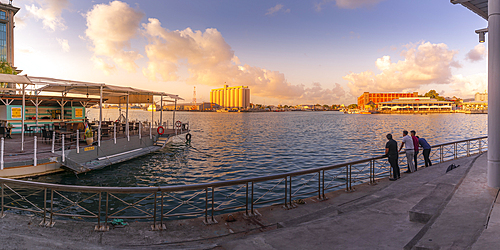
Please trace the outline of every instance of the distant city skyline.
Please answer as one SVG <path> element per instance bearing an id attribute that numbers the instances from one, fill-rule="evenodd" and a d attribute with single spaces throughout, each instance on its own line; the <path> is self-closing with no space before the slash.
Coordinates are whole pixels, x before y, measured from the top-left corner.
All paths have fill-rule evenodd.
<path id="1" fill-rule="evenodd" d="M 23 70 L 23 74 L 130 86 L 178 94 L 187 101 L 191 101 L 193 86 L 197 87 L 197 102 L 210 101 L 210 90 L 224 86 L 248 86 L 252 91 L 252 103 L 294 105 L 305 103 L 336 104 L 352 104 L 364 92 L 426 92 L 433 88 L 443 96 L 457 96 L 463 98 L 473 98 L 475 93 L 487 90 L 486 44 L 479 44 L 474 30 L 487 27 L 487 22 L 461 6 L 456 6 L 447 1 L 424 0 L 418 1 L 382 0 L 327 0 L 271 2 L 265 1 L 238 2 L 230 1 L 85 1 L 63 0 L 15 0 L 12 5 L 22 8 L 15 17 L 15 66 Z"/>

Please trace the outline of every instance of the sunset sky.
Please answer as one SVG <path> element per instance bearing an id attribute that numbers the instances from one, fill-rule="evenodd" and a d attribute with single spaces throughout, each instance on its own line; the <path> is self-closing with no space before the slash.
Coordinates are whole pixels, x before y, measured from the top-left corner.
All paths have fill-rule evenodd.
<path id="1" fill-rule="evenodd" d="M 251 90 L 251 102 L 265 104 L 351 104 L 363 92 L 426 92 L 433 88 L 444 96 L 468 98 L 487 89 L 487 43 L 480 45 L 474 30 L 485 28 L 488 22 L 461 6 L 451 4 L 449 0 L 314 0 L 274 1 L 194 0 L 177 1 L 163 0 L 122 1 L 14 0 L 13 5 L 21 8 L 16 17 L 15 40 L 15 66 L 28 75 L 123 85 L 178 94 L 191 103 L 193 96 L 193 87 L 196 86 L 197 102 L 208 101 L 210 89 L 219 88 L 226 84 L 232 86 L 248 85 Z"/>

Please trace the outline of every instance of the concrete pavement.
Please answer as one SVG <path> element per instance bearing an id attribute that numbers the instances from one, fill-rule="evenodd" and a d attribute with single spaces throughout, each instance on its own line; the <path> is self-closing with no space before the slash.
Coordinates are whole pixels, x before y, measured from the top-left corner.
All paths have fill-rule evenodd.
<path id="1" fill-rule="evenodd" d="M 391 182 L 386 179 L 379 180 L 377 185 L 361 185 L 355 186 L 356 191 L 348 193 L 341 190 L 327 194 L 328 200 L 320 202 L 314 198 L 306 199 L 306 204 L 298 205 L 296 209 L 285 210 L 280 205 L 259 209 L 262 216 L 247 218 L 240 213 L 234 214 L 235 222 L 226 221 L 227 215 L 217 216 L 218 224 L 205 226 L 200 219 L 167 222 L 167 231 L 150 231 L 150 223 L 130 222 L 128 227 L 112 229 L 108 232 L 94 232 L 92 223 L 75 221 L 58 221 L 53 228 L 45 228 L 37 226 L 40 218 L 10 214 L 0 220 L 0 249 L 7 249 L 154 249 L 160 248 L 167 249 L 471 249 L 500 249 L 500 238 L 496 236 L 500 229 L 500 205 L 496 207 L 498 190 L 486 186 L 487 157 L 483 154 L 451 161 L 425 168 L 420 168 L 416 173 L 406 174 L 398 181 Z M 446 168 L 451 164 L 461 166 L 447 173 Z M 410 212 L 414 215 L 410 221 Z"/>

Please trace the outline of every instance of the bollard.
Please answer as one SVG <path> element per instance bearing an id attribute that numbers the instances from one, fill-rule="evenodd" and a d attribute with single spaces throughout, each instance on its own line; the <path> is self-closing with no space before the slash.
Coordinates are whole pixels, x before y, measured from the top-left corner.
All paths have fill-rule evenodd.
<path id="1" fill-rule="evenodd" d="M 77 128 L 76 139 L 76 150 L 78 154 L 79 152 L 79 131 Z"/>
<path id="2" fill-rule="evenodd" d="M 55 153 L 55 131 L 53 131 L 52 134 L 52 145 L 51 152 L 54 153 Z"/>
<path id="3" fill-rule="evenodd" d="M 3 170 L 4 166 L 4 139 L 2 136 L 1 141 L 0 157 L 0 170 Z"/>
<path id="4" fill-rule="evenodd" d="M 34 136 L 34 166 L 37 166 L 37 136 Z"/>
<path id="5" fill-rule="evenodd" d="M 65 162 L 65 153 L 64 155 L 65 149 L 64 141 L 65 137 L 63 136 L 61 137 L 62 141 L 62 162 Z"/>

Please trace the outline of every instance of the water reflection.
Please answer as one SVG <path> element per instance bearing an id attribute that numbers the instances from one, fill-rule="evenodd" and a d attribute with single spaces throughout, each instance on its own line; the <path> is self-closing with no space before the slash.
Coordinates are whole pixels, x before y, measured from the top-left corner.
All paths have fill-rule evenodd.
<path id="1" fill-rule="evenodd" d="M 431 145 L 451 141 L 482 136 L 487 134 L 487 115 L 447 114 L 411 115 L 347 115 L 337 112 L 292 112 L 270 113 L 206 113 L 176 112 L 176 119 L 190 122 L 193 136 L 191 144 L 186 144 L 182 139 L 178 139 L 161 151 L 154 153 L 123 163 L 114 165 L 101 170 L 78 175 L 68 172 L 38 178 L 39 181 L 68 184 L 102 186 L 151 186 L 189 184 L 234 179 L 279 173 L 334 164 L 379 155 L 384 151 L 386 133 L 392 133 L 399 144 L 402 136 L 402 130 L 416 130 L 418 135 L 427 139 Z M 151 120 L 151 112 L 133 110 L 129 113 L 130 119 Z M 117 119 L 119 110 L 108 109 L 103 111 L 105 119 Z M 172 124 L 172 112 L 163 112 L 164 120 Z M 98 118 L 98 110 L 90 110 L 90 119 Z M 159 119 L 159 112 L 155 112 L 155 119 Z"/>

